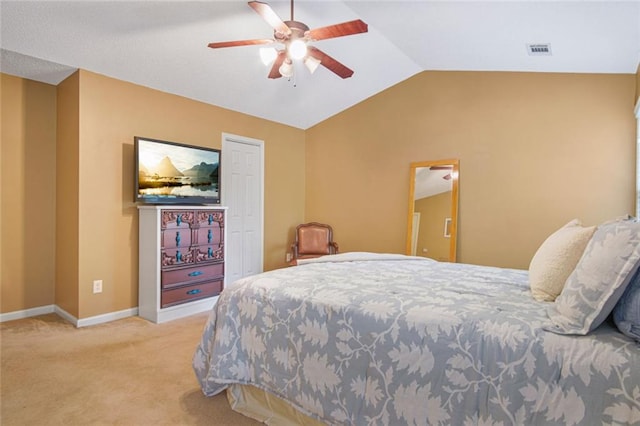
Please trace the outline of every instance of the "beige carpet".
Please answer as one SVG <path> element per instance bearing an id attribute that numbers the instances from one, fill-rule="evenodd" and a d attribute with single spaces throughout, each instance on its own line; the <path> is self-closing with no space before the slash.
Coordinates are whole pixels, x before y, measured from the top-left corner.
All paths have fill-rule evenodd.
<path id="1" fill-rule="evenodd" d="M 191 367 L 191 360 L 208 314 L 200 314 L 162 324 L 154 324 L 138 317 L 134 317 L 95 326 L 78 329 L 54 314 L 0 323 L 1 352 L 0 389 L 0 422 L 1 426 L 24 425 L 124 425 L 130 426 L 159 425 L 256 425 L 261 424 L 231 411 L 224 393 L 208 399 L 202 394 Z"/>

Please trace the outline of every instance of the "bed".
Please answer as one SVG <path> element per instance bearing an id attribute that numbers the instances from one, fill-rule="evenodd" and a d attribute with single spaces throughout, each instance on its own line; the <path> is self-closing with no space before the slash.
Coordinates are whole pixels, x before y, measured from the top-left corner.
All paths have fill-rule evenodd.
<path id="1" fill-rule="evenodd" d="M 244 413 L 271 424 L 282 424 L 276 404 L 290 411 L 286 416 L 291 424 L 313 423 L 338 425 L 517 425 L 640 424 L 640 349 L 636 339 L 619 331 L 608 312 L 600 324 L 590 323 L 587 332 L 580 335 L 554 316 L 564 315 L 553 303 L 532 298 L 528 271 L 435 261 L 425 258 L 391 254 L 347 253 L 310 260 L 295 267 L 275 270 L 238 280 L 223 291 L 207 322 L 193 358 L 193 367 L 203 392 L 210 397 L 226 390 L 233 406 L 248 406 Z M 617 301 L 624 295 L 640 264 L 640 242 L 635 235 L 630 254 L 625 252 L 621 282 L 615 289 Z"/>

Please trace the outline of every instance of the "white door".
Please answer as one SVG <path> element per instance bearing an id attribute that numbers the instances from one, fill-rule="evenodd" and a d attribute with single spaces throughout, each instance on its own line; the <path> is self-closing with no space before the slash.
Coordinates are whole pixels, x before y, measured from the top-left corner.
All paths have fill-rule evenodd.
<path id="1" fill-rule="evenodd" d="M 225 273 L 226 283 L 231 283 L 243 277 L 261 272 L 263 268 L 263 242 L 264 142 L 259 140 L 223 133 L 221 163 L 222 172 L 221 191 L 221 201 L 223 205 L 228 207 L 226 224 L 227 242 Z"/>

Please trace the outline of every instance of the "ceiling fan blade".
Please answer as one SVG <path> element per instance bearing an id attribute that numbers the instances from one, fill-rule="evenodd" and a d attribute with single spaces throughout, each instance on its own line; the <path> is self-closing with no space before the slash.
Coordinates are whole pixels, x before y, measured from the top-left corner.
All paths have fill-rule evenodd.
<path id="1" fill-rule="evenodd" d="M 308 38 L 315 41 L 320 40 L 363 33 L 368 32 L 368 25 L 360 19 L 352 21 L 318 28 L 307 31 L 305 34 Z"/>
<path id="2" fill-rule="evenodd" d="M 314 58 L 320 61 L 321 65 L 322 65 L 339 76 L 344 79 L 353 76 L 354 71 L 350 69 L 336 60 L 313 46 L 308 46 L 308 54 Z"/>
<path id="3" fill-rule="evenodd" d="M 253 39 L 251 40 L 245 40 L 222 42 L 213 42 L 208 44 L 208 48 L 221 48 L 241 46 L 252 45 L 259 45 L 270 44 L 274 43 L 274 39 Z"/>
<path id="4" fill-rule="evenodd" d="M 268 76 L 268 78 L 273 79 L 279 78 L 283 76 L 282 75 L 279 70 L 286 57 L 286 51 L 283 50 L 278 52 L 278 55 L 274 61 L 272 67 Z"/>
<path id="5" fill-rule="evenodd" d="M 258 1 L 248 1 L 249 6 L 255 10 L 266 22 L 278 32 L 283 34 L 287 36 L 291 34 L 291 30 L 273 10 L 268 4 Z"/>

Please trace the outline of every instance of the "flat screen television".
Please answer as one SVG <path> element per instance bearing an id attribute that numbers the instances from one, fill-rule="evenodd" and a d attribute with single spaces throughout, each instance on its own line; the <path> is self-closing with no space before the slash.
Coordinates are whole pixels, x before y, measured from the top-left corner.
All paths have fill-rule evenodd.
<path id="1" fill-rule="evenodd" d="M 135 136 L 134 140 L 135 162 L 135 174 L 134 201 L 150 204 L 189 204 L 193 205 L 214 204 L 220 204 L 220 170 L 221 150 Z"/>

